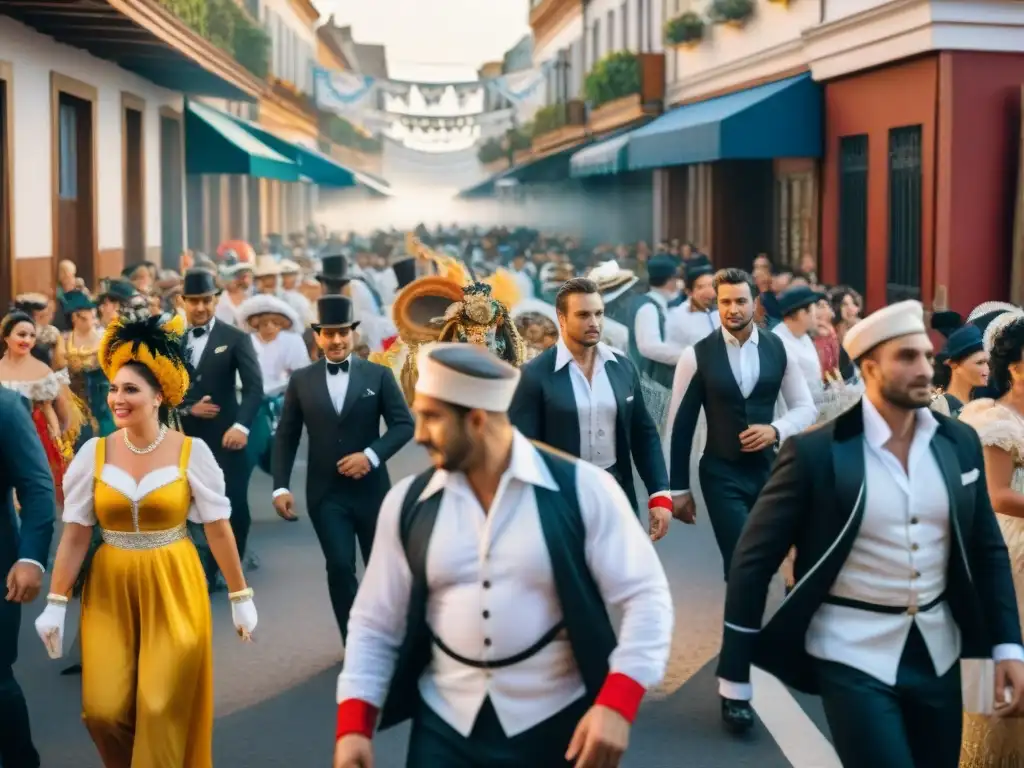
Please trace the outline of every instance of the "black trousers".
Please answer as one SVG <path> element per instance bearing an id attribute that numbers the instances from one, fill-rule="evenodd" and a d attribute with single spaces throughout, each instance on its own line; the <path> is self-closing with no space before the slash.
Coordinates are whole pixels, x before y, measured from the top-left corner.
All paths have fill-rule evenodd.
<path id="1" fill-rule="evenodd" d="M 583 697 L 552 717 L 522 733 L 512 737 L 506 736 L 489 698 L 485 699 L 468 739 L 456 731 L 422 701 L 413 723 L 407 758 L 407 768 L 537 768 L 568 768 L 573 764 L 566 761 L 564 756 L 576 727 L 589 708 L 587 697 Z"/>
<path id="2" fill-rule="evenodd" d="M 310 518 L 326 560 L 327 582 L 333 611 L 344 643 L 347 638 L 347 628 L 349 616 L 358 588 L 356 573 L 356 545 L 357 541 L 364 564 L 369 561 L 377 519 L 379 503 L 351 504 L 335 493 L 330 495 L 310 511 Z"/>
<path id="3" fill-rule="evenodd" d="M 0 600 L 0 763 L 5 768 L 40 768 L 40 758 L 32 742 L 27 705 L 22 691 L 13 674 L 13 666 L 17 658 L 18 644 L 21 616 L 21 604 Z"/>
<path id="4" fill-rule="evenodd" d="M 903 652 L 895 685 L 890 686 L 854 668 L 834 662 L 817 661 L 817 675 L 824 707 L 836 751 L 843 765 L 850 768 L 958 768 L 960 752 L 962 725 L 962 700 L 959 662 L 941 676 L 937 675 L 920 632 L 913 626 Z"/>
<path id="5" fill-rule="evenodd" d="M 727 579 L 732 555 L 750 511 L 770 474 L 770 459 L 763 454 L 754 455 L 736 462 L 728 461 L 706 454 L 700 459 L 699 470 L 701 488 L 714 534 L 721 553 L 725 575 Z"/>

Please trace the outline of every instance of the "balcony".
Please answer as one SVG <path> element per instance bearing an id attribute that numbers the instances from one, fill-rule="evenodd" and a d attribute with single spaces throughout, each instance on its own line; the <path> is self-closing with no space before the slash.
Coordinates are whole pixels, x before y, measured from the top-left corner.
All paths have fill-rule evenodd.
<path id="1" fill-rule="evenodd" d="M 545 107 L 538 111 L 534 119 L 534 129 L 531 150 L 534 157 L 540 157 L 576 144 L 586 138 L 586 111 L 584 102 L 577 100 L 570 101 Z"/>
<path id="2" fill-rule="evenodd" d="M 607 133 L 662 113 L 665 90 L 665 54 L 618 52 L 598 63 L 587 78 L 587 96 L 592 105 L 588 126 L 591 133 L 597 135 Z"/>

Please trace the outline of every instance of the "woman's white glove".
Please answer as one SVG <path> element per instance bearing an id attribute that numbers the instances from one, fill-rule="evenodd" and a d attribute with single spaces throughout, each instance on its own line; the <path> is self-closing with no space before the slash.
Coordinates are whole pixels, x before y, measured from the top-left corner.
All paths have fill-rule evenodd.
<path id="1" fill-rule="evenodd" d="M 247 641 L 251 640 L 253 632 L 257 625 L 257 613 L 252 597 L 241 601 L 232 601 L 231 607 L 233 623 L 237 631 L 243 640 Z"/>
<path id="2" fill-rule="evenodd" d="M 61 658 L 67 606 L 48 603 L 43 611 L 35 621 L 35 627 L 37 632 L 44 644 L 51 659 Z"/>

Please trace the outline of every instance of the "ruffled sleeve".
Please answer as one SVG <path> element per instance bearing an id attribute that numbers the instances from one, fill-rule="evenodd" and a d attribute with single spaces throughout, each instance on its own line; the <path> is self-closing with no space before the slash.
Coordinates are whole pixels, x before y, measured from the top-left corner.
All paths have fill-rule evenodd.
<path id="1" fill-rule="evenodd" d="M 94 486 L 96 451 L 98 438 L 92 438 L 81 447 L 67 469 L 63 479 L 64 503 L 62 519 L 65 523 L 75 523 L 85 526 L 94 526 L 97 522 L 94 510 Z"/>
<path id="2" fill-rule="evenodd" d="M 33 382 L 29 390 L 29 398 L 35 402 L 50 402 L 56 399 L 60 392 L 61 385 L 60 381 L 55 373 L 51 372 L 42 378 Z"/>
<path id="3" fill-rule="evenodd" d="M 201 524 L 230 518 L 231 510 L 230 502 L 226 496 L 225 478 L 222 470 L 216 461 L 208 445 L 200 438 L 192 438 L 192 445 L 186 475 L 191 488 L 192 500 L 188 515 L 190 521 Z"/>
<path id="4" fill-rule="evenodd" d="M 1010 453 L 1016 463 L 1020 464 L 1024 447 L 1024 425 L 1004 407 L 986 398 L 973 401 L 967 405 L 961 413 L 960 420 L 967 423 L 975 429 L 983 445 L 1002 449 Z"/>

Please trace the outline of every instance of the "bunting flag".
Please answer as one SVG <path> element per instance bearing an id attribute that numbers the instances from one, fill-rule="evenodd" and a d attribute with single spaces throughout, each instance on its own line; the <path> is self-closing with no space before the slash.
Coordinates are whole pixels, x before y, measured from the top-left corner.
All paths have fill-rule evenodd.
<path id="1" fill-rule="evenodd" d="M 447 91 L 449 86 L 446 84 L 418 84 L 417 88 L 422 96 L 427 106 L 435 106 L 439 104 Z"/>
<path id="2" fill-rule="evenodd" d="M 513 104 L 520 105 L 532 97 L 539 87 L 545 84 L 549 73 L 554 65 L 554 61 L 549 61 L 537 68 L 514 73 L 483 81 L 488 90 L 495 95 L 506 99 Z"/>
<path id="3" fill-rule="evenodd" d="M 482 86 L 478 84 L 461 84 L 452 86 L 457 99 L 458 104 L 460 108 L 465 108 L 470 99 L 477 95 L 480 91 Z"/>
<path id="4" fill-rule="evenodd" d="M 342 113 L 349 112 L 361 108 L 368 97 L 374 93 L 375 82 L 373 78 L 348 72 L 333 72 L 317 67 L 314 72 L 315 84 L 315 96 L 317 104 L 321 109 Z"/>

